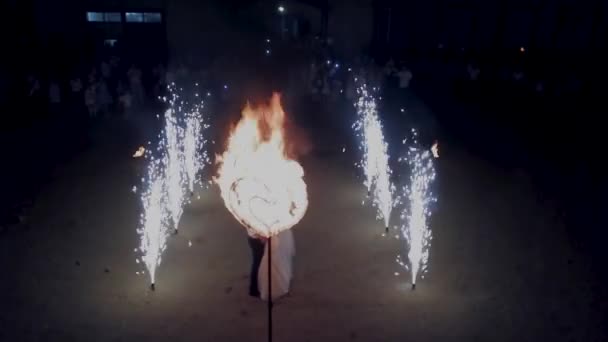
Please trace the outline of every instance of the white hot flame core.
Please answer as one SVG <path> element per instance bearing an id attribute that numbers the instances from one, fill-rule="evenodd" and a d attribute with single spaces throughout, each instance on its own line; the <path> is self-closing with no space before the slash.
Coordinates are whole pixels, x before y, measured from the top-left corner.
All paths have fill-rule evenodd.
<path id="1" fill-rule="evenodd" d="M 407 147 L 407 153 L 405 157 L 400 158 L 400 162 L 404 162 L 408 164 L 411 173 L 408 185 L 402 188 L 407 202 L 401 215 L 402 222 L 401 232 L 406 241 L 408 249 L 408 263 L 404 262 L 399 255 L 396 262 L 410 271 L 412 284 L 416 284 L 417 275 L 423 276 L 427 269 L 432 236 L 428 221 L 431 216 L 431 204 L 437 201 L 431 190 L 436 174 L 433 162 L 434 157 L 432 151 L 422 149 L 418 144 L 416 131 L 412 129 L 413 137 L 412 142 Z"/>
<path id="2" fill-rule="evenodd" d="M 376 100 L 373 95 L 368 92 L 366 84 L 358 88 L 359 100 L 354 104 L 357 110 L 358 118 L 353 127 L 356 133 L 361 139 L 361 143 L 360 148 L 363 152 L 363 158 L 359 166 L 363 169 L 365 176 L 364 184 L 369 192 L 373 192 L 373 203 L 377 210 L 377 218 L 384 221 L 385 227 L 389 226 L 390 215 L 395 203 L 393 197 L 395 188 L 390 179 L 392 174 L 389 164 L 388 146 L 384 138 L 382 125 L 378 116 L 377 109 Z"/>
<path id="3" fill-rule="evenodd" d="M 301 220 L 306 211 L 308 205 L 306 185 L 303 179 L 304 173 L 300 164 L 286 156 L 283 124 L 285 115 L 281 107 L 279 94 L 274 94 L 269 106 L 256 108 L 247 105 L 243 111 L 242 118 L 234 128 L 228 140 L 226 151 L 216 159 L 219 164 L 216 180 L 227 208 L 239 222 L 246 227 L 251 234 L 266 237 L 270 237 L 290 228 Z"/>

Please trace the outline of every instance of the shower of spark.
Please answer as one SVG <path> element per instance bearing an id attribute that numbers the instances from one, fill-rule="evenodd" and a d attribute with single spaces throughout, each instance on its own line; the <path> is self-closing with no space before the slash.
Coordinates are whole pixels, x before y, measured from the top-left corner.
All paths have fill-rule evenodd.
<path id="1" fill-rule="evenodd" d="M 143 211 L 140 216 L 140 223 L 137 231 L 140 236 L 140 243 L 139 250 L 142 254 L 141 258 L 135 259 L 138 263 L 142 260 L 148 271 L 152 288 L 154 287 L 155 282 L 156 268 L 161 264 L 161 256 L 166 246 L 166 242 L 168 235 L 168 208 L 165 193 L 165 179 L 163 170 L 164 166 L 161 159 L 155 159 L 150 156 L 147 169 L 147 173 L 146 177 L 142 179 L 144 192 L 140 195 L 143 207 Z"/>
<path id="2" fill-rule="evenodd" d="M 397 263 L 410 271 L 411 275 L 412 288 L 415 288 L 416 280 L 419 274 L 422 278 L 427 270 L 432 234 L 428 222 L 432 214 L 430 205 L 437 201 L 432 192 L 431 187 L 435 179 L 436 174 L 433 161 L 434 157 L 433 151 L 421 148 L 417 140 L 417 132 L 413 128 L 411 142 L 403 141 L 407 148 L 406 155 L 398 160 L 407 164 L 410 170 L 409 183 L 402 188 L 406 203 L 400 217 L 402 221 L 401 232 L 407 244 L 408 249 L 407 262 L 398 255 Z"/>
<path id="3" fill-rule="evenodd" d="M 165 123 L 164 136 L 161 140 L 161 145 L 166 149 L 165 160 L 168 207 L 173 227 L 177 232 L 180 219 L 183 212 L 183 205 L 185 201 L 185 184 L 187 177 L 184 167 L 184 151 L 183 147 L 184 141 L 184 129 L 179 126 L 175 112 L 172 107 L 165 112 Z"/>
<path id="4" fill-rule="evenodd" d="M 209 161 L 205 148 L 206 142 L 203 131 L 210 126 L 204 123 L 204 119 L 202 114 L 203 102 L 197 91 L 194 95 L 194 103 L 192 104 L 181 95 L 182 89 L 178 89 L 174 82 L 167 87 L 169 98 L 165 97 L 161 98 L 169 107 L 165 114 L 165 126 L 161 143 L 166 152 L 165 157 L 167 184 L 167 194 L 172 225 L 177 233 L 179 224 L 183 210 L 183 206 L 186 201 L 186 191 L 193 195 L 196 184 L 202 184 L 198 177 L 199 173 Z"/>
<path id="5" fill-rule="evenodd" d="M 192 195 L 196 184 L 200 184 L 200 181 L 197 175 L 209 161 L 207 153 L 204 149 L 206 142 L 202 131 L 210 126 L 204 124 L 201 112 L 202 107 L 202 103 L 199 105 L 195 105 L 194 108 L 185 115 L 186 126 L 184 136 L 184 159 L 187 187 L 187 188 Z"/>
<path id="6" fill-rule="evenodd" d="M 373 185 L 374 179 L 377 174 L 377 163 L 374 162 L 373 154 L 370 150 L 370 144 L 368 143 L 370 136 L 369 131 L 366 129 L 371 118 L 375 116 L 376 110 L 376 103 L 374 98 L 367 96 L 367 91 L 364 87 L 363 89 L 358 89 L 359 94 L 362 95 L 355 104 L 357 111 L 358 117 L 353 126 L 354 130 L 361 140 L 360 145 L 360 149 L 363 153 L 363 158 L 358 166 L 363 169 L 365 177 L 364 183 L 369 193 L 371 190 Z"/>
<path id="7" fill-rule="evenodd" d="M 367 90 L 367 86 L 365 84 L 357 89 L 359 96 L 358 100 L 355 104 L 357 111 L 358 117 L 353 127 L 357 135 L 361 140 L 360 148 L 364 154 L 361 162 L 358 166 L 363 169 L 365 176 L 364 184 L 369 192 L 373 197 L 373 204 L 377 211 L 377 219 L 384 221 L 386 230 L 388 230 L 391 212 L 394 205 L 394 196 L 395 188 L 391 181 L 391 176 L 392 172 L 389 165 L 388 147 L 382 131 L 382 125 L 378 117 L 376 101 L 375 97 Z"/>
<path id="8" fill-rule="evenodd" d="M 137 263 L 143 262 L 149 272 L 152 289 L 154 289 L 156 269 L 160 264 L 162 254 L 166 247 L 166 242 L 171 226 L 177 231 L 185 200 L 185 189 L 193 190 L 194 186 L 198 182 L 196 178 L 197 173 L 208 163 L 207 155 L 203 148 L 206 142 L 203 138 L 203 130 L 209 126 L 203 124 L 202 112 L 202 101 L 190 108 L 188 102 L 180 99 L 174 83 L 167 87 L 171 96 L 159 98 L 170 107 L 165 111 L 163 119 L 164 127 L 158 137 L 158 144 L 154 152 L 141 146 L 132 157 L 137 158 L 144 158 L 148 161 L 147 174 L 143 179 L 141 198 L 143 209 L 140 219 L 140 223 L 137 231 L 140 236 L 140 247 L 135 250 L 141 252 L 142 256 L 136 259 Z M 137 193 L 137 187 L 133 187 L 133 191 Z M 184 111 L 189 107 L 191 111 Z"/>

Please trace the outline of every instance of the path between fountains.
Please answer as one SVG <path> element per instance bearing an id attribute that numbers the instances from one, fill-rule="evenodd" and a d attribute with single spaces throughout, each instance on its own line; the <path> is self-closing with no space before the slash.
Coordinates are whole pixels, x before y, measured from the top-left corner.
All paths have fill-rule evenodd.
<path id="1" fill-rule="evenodd" d="M 476 338 L 480 340 L 580 340 L 602 331 L 592 302 L 594 283 L 583 257 L 573 252 L 566 242 L 566 234 L 553 209 L 537 202 L 535 189 L 522 177 L 509 174 L 466 155 L 455 146 L 444 146 L 438 164 L 439 206 L 432 223 L 434 234 L 428 277 L 420 282 L 416 292 L 409 291 L 408 278 L 393 262 L 402 241 L 381 237 L 382 228 L 370 207 L 361 205 L 364 190 L 352 166 L 352 153 L 314 153 L 303 158 L 311 205 L 305 217 L 294 229 L 296 244 L 295 276 L 291 295 L 275 305 L 275 341 L 390 341 Z M 45 341 L 166 341 L 264 341 L 266 337 L 266 305 L 247 296 L 249 257 L 246 235 L 223 206 L 216 187 L 206 191 L 185 210 L 178 235 L 171 238 L 158 273 L 157 292 L 149 292 L 146 277 L 135 274 L 144 267 L 135 263 L 134 249 L 137 245 L 138 198 L 130 192 L 140 170 L 129 146 L 109 138 L 65 166 L 39 196 L 32 212 L 30 229 L 0 236 L 0 267 L 4 272 L 0 286 L 0 340 Z M 112 126 L 104 136 L 112 137 Z"/>

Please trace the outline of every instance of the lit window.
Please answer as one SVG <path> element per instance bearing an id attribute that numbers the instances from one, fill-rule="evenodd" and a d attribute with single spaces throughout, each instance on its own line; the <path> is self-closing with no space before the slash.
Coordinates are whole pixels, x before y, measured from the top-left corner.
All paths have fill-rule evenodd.
<path id="1" fill-rule="evenodd" d="M 151 12 L 149 13 L 144 13 L 144 22 L 151 23 L 159 23 L 163 20 L 162 19 L 161 13 L 155 13 Z"/>
<path id="2" fill-rule="evenodd" d="M 120 12 L 87 12 L 87 21 L 90 22 L 120 22 L 122 21 L 121 14 Z"/>
<path id="3" fill-rule="evenodd" d="M 143 22 L 144 20 L 144 18 L 143 13 L 139 12 L 126 12 L 126 21 L 129 22 Z"/>
<path id="4" fill-rule="evenodd" d="M 106 22 L 121 22 L 121 13 L 119 12 L 107 12 L 105 13 L 104 14 L 104 18 Z"/>
<path id="5" fill-rule="evenodd" d="M 104 20 L 104 13 L 102 12 L 88 12 L 86 13 L 87 17 L 87 21 L 90 22 L 103 22 Z"/>

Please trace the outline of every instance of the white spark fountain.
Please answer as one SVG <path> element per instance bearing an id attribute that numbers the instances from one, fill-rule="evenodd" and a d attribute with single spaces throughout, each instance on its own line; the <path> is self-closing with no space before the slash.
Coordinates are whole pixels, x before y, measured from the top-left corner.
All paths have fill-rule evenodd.
<path id="1" fill-rule="evenodd" d="M 183 206 L 185 199 L 185 184 L 187 177 L 184 169 L 185 161 L 183 149 L 184 139 L 184 130 L 178 124 L 174 109 L 170 108 L 165 113 L 165 123 L 164 136 L 160 143 L 166 150 L 165 158 L 166 172 L 167 195 L 171 220 L 173 226 L 176 232 L 177 232 L 180 219 L 183 212 Z"/>
<path id="2" fill-rule="evenodd" d="M 188 190 L 192 195 L 196 184 L 200 184 L 200 180 L 197 176 L 199 172 L 203 170 L 204 166 L 210 162 L 207 153 L 204 149 L 206 142 L 202 131 L 210 126 L 204 123 L 201 112 L 202 106 L 202 102 L 194 106 L 194 108 L 185 115 L 185 119 L 186 125 L 184 139 L 184 158 L 187 187 Z"/>
<path id="3" fill-rule="evenodd" d="M 150 278 L 151 287 L 154 289 L 156 269 L 160 264 L 163 251 L 165 250 L 168 233 L 168 208 L 165 193 L 165 185 L 164 166 L 161 159 L 156 159 L 149 157 L 146 177 L 142 179 L 144 192 L 140 195 L 143 207 L 143 211 L 140 216 L 140 223 L 137 231 L 140 236 L 140 244 L 139 251 L 143 254 L 140 259 L 135 259 L 138 263 L 142 261 L 147 268 Z"/>
<path id="4" fill-rule="evenodd" d="M 206 142 L 203 131 L 209 127 L 204 121 L 202 111 L 204 103 L 198 92 L 194 94 L 194 104 L 192 105 L 181 96 L 182 88 L 178 90 L 174 82 L 167 87 L 167 88 L 169 92 L 169 100 L 165 96 L 161 100 L 168 104 L 169 108 L 165 113 L 165 125 L 163 142 L 167 153 L 167 188 L 170 207 L 169 209 L 175 231 L 178 231 L 179 221 L 183 212 L 183 206 L 186 201 L 186 190 L 193 196 L 195 184 L 201 184 L 197 174 L 210 162 L 207 153 L 204 149 Z"/>
<path id="5" fill-rule="evenodd" d="M 396 262 L 411 272 L 412 289 L 414 289 L 418 275 L 423 277 L 427 269 L 432 236 L 428 221 L 431 216 L 431 206 L 436 200 L 432 192 L 431 187 L 436 175 L 433 160 L 433 154 L 431 150 L 422 149 L 419 145 L 417 139 L 417 132 L 413 129 L 411 142 L 403 141 L 404 145 L 407 144 L 407 155 L 398 160 L 407 164 L 410 169 L 409 183 L 402 188 L 406 204 L 400 216 L 402 220 L 401 233 L 407 243 L 408 251 L 408 262 L 404 261 L 399 254 Z"/>
<path id="6" fill-rule="evenodd" d="M 388 147 L 382 131 L 382 125 L 378 116 L 377 111 L 376 99 L 373 95 L 369 93 L 365 84 L 357 89 L 359 96 L 358 101 L 354 104 L 357 110 L 358 118 L 353 127 L 356 133 L 361 139 L 361 143 L 360 148 L 364 154 L 361 162 L 358 166 L 363 169 L 365 176 L 364 184 L 367 189 L 369 194 L 373 195 L 373 204 L 377 211 L 377 219 L 384 221 L 386 231 L 388 231 L 390 216 L 394 203 L 393 195 L 395 191 L 395 187 L 391 182 L 391 176 L 392 172 L 389 165 Z"/>
<path id="7" fill-rule="evenodd" d="M 170 100 L 165 97 L 160 99 L 169 105 L 164 115 L 164 128 L 159 136 L 159 142 L 156 150 L 158 158 L 154 157 L 146 148 L 140 147 L 133 157 L 137 158 L 144 156 L 148 161 L 147 177 L 143 179 L 143 191 L 141 198 L 144 209 L 141 215 L 138 231 L 140 235 L 140 245 L 139 250 L 143 255 L 137 262 L 143 261 L 150 275 L 152 289 L 154 289 L 156 267 L 160 265 L 162 253 L 166 247 L 166 241 L 171 226 L 177 231 L 185 200 L 185 190 L 188 189 L 192 192 L 197 181 L 197 174 L 209 161 L 207 154 L 203 149 L 206 142 L 203 137 L 203 130 L 209 126 L 204 124 L 201 112 L 202 103 L 194 105 L 190 112 L 184 112 L 183 108 L 188 105 L 177 93 L 175 84 L 171 84 L 168 88 L 170 95 Z"/>

